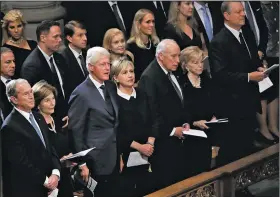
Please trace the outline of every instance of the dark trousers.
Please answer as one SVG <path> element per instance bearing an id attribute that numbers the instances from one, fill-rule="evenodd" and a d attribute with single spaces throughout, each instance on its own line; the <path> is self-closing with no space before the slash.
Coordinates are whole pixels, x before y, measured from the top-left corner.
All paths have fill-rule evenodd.
<path id="1" fill-rule="evenodd" d="M 217 159 L 217 167 L 219 167 L 242 158 L 243 157 L 247 156 L 255 152 L 256 150 L 254 147 L 253 143 L 255 134 L 255 131 L 254 131 L 257 126 L 257 124 L 255 116 L 251 118 L 247 118 L 240 120 L 229 120 L 228 128 L 224 128 L 226 129 L 223 134 L 220 135 L 222 139 L 220 144 L 220 148 Z"/>

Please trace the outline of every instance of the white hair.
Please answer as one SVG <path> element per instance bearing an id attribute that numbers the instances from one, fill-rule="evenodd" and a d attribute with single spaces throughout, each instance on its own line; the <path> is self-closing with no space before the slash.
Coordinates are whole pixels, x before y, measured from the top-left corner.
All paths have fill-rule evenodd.
<path id="1" fill-rule="evenodd" d="M 174 44 L 178 46 L 177 42 L 175 40 L 171 39 L 164 39 L 157 45 L 156 52 L 156 57 L 158 57 L 159 53 L 165 52 L 167 48 L 169 48 L 170 45 L 174 45 Z"/>
<path id="2" fill-rule="evenodd" d="M 110 54 L 105 48 L 97 46 L 98 47 L 93 47 L 88 50 L 87 53 L 86 60 L 87 70 L 88 68 L 88 64 L 95 65 L 97 61 L 98 62 L 103 56 L 110 58 Z"/>

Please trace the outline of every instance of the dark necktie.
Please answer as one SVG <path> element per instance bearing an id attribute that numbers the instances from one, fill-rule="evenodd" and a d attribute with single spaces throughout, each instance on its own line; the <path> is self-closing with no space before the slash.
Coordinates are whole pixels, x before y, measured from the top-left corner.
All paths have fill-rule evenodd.
<path id="1" fill-rule="evenodd" d="M 34 117 L 32 113 L 30 113 L 30 115 L 29 119 L 31 123 L 31 124 L 36 131 L 41 140 L 45 147 L 46 147 L 46 145 L 42 134 L 40 130 L 36 124 L 35 121 Z"/>
<path id="2" fill-rule="evenodd" d="M 81 55 L 80 54 L 78 58 L 80 59 L 82 68 L 82 71 L 85 77 L 87 75 L 86 64 L 83 56 Z"/>
<path id="3" fill-rule="evenodd" d="M 182 104 L 183 102 L 183 98 L 181 93 L 179 89 L 172 79 L 171 76 L 171 72 L 168 72 L 167 77 L 168 75 L 168 78 L 172 84 L 181 101 Z"/>
<path id="4" fill-rule="evenodd" d="M 116 18 L 118 24 L 120 28 L 124 33 L 125 34 L 126 34 L 126 30 L 122 21 L 119 15 L 117 8 L 117 3 L 114 3 L 112 6 L 113 11 Z"/>
<path id="5" fill-rule="evenodd" d="M 258 39 L 256 30 L 253 18 L 253 13 L 251 11 L 249 3 L 250 2 L 244 1 L 245 6 L 246 14 L 250 27 L 254 34 L 257 45 L 258 45 Z"/>
<path id="6" fill-rule="evenodd" d="M 64 94 L 63 93 L 61 83 L 60 85 L 58 74 L 55 68 L 54 62 L 53 61 L 53 57 L 51 57 L 49 61 L 50 61 L 51 66 L 51 70 L 54 75 L 53 77 L 55 85 L 55 86 L 57 89 L 60 95 L 61 94 L 64 98 Z"/>
<path id="7" fill-rule="evenodd" d="M 240 43 L 242 46 L 248 53 L 251 59 L 251 54 L 248 47 L 246 42 L 243 36 L 242 32 L 239 33 Z"/>
<path id="8" fill-rule="evenodd" d="M 112 116 L 115 116 L 114 109 L 111 101 L 110 94 L 109 96 L 108 91 L 105 85 L 101 85 L 100 88 L 101 89 L 102 89 L 104 97 L 107 110 Z"/>

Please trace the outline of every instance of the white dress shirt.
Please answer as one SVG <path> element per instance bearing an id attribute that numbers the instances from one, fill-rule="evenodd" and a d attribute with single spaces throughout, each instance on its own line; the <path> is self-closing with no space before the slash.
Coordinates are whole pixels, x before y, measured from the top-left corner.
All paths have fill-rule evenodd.
<path id="1" fill-rule="evenodd" d="M 57 72 L 59 81 L 64 98 L 65 97 L 65 93 L 63 87 L 63 83 L 61 75 L 59 70 L 57 66 L 54 58 L 53 55 L 50 56 L 45 53 L 39 46 L 38 44 L 38 49 L 41 51 L 47 62 L 51 70 L 51 68 L 50 59 L 53 58 L 53 61 L 56 72 Z"/>
<path id="2" fill-rule="evenodd" d="M 68 45 L 70 50 L 71 50 L 74 56 L 78 62 L 78 63 L 83 74 L 85 75 L 82 65 L 81 60 L 79 57 L 81 55 L 82 57 L 82 52 L 78 53 L 77 51 L 70 47 L 72 46 Z"/>
<path id="3" fill-rule="evenodd" d="M 203 15 L 202 5 L 198 3 L 195 1 L 194 4 L 194 6 L 205 28 L 205 23 Z M 205 4 L 207 14 L 209 17 L 211 25 L 212 32 L 213 34 L 213 23 L 211 13 L 208 6 L 208 3 Z"/>
<path id="4" fill-rule="evenodd" d="M 94 84 L 101 95 L 104 100 L 105 100 L 104 94 L 102 89 L 100 88 L 103 84 L 105 87 L 104 81 L 102 84 L 97 81 L 90 75 L 89 76 L 89 77 Z"/>
<path id="5" fill-rule="evenodd" d="M 30 118 L 30 113 L 33 113 L 31 112 L 27 112 L 19 109 L 15 107 L 14 107 L 25 119 L 26 117 L 26 119 L 31 125 Z M 58 169 L 53 169 L 52 172 L 52 174 L 57 175 L 59 177 L 60 177 L 60 173 Z M 38 127 L 41 133 L 42 133 L 40 128 L 35 118 L 34 118 L 36 126 Z M 44 185 L 47 184 L 48 184 L 48 178 L 47 175 L 45 180 Z"/>
<path id="6" fill-rule="evenodd" d="M 8 79 L 1 75 L 1 80 L 3 82 L 5 86 L 7 86 L 6 81 L 9 80 L 9 79 Z M 10 80 L 12 80 L 10 79 Z"/>

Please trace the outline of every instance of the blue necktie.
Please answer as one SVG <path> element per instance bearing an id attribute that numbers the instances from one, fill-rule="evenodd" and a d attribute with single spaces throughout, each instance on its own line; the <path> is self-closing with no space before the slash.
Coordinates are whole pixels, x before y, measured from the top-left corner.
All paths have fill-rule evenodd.
<path id="1" fill-rule="evenodd" d="M 30 115 L 29 119 L 31 122 L 31 124 L 36 131 L 41 140 L 45 147 L 46 147 L 44 139 L 42 134 L 40 130 L 36 124 L 35 121 L 34 117 L 32 113 L 30 113 Z"/>
<path id="2" fill-rule="evenodd" d="M 205 28 L 208 38 L 209 41 L 211 41 L 213 37 L 212 29 L 210 19 L 207 13 L 206 6 L 202 6 L 201 9 L 202 9 L 204 22 Z"/>

